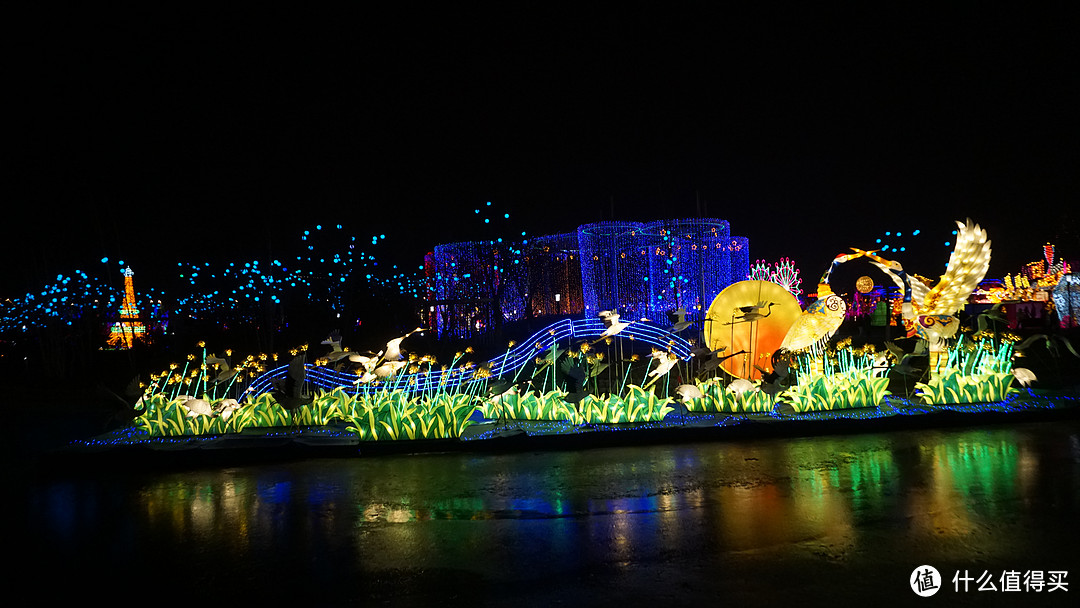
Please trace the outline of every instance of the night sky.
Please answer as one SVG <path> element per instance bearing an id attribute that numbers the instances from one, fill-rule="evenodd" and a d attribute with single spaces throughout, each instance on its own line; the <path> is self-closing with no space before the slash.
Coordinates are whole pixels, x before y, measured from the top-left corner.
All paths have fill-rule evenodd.
<path id="1" fill-rule="evenodd" d="M 11 25 L 19 31 L 8 90 L 14 156 L 0 295 L 13 297 L 40 277 L 93 268 L 104 255 L 131 263 L 141 280 L 154 283 L 180 261 L 220 261 L 282 255 L 314 223 L 341 224 L 362 238 L 386 233 L 383 254 L 416 266 L 434 245 L 490 235 L 472 211 L 488 201 L 512 218 L 497 231 L 548 235 L 601 219 L 645 220 L 705 215 L 730 220 L 733 234 L 750 237 L 752 260 L 793 257 L 811 285 L 838 252 L 871 246 L 888 231 L 922 231 L 900 258 L 909 270 L 936 277 L 944 268 L 953 221 L 970 217 L 987 228 L 996 245 L 990 276 L 1016 271 L 1052 240 L 1066 257 L 1080 258 L 1077 215 L 1076 50 L 1069 20 L 1045 8 L 1010 10 L 964 1 L 926 14 L 900 9 L 777 9 L 754 15 L 608 14 L 599 19 L 568 13 L 490 12 L 305 14 L 202 11 L 40 14 Z"/>

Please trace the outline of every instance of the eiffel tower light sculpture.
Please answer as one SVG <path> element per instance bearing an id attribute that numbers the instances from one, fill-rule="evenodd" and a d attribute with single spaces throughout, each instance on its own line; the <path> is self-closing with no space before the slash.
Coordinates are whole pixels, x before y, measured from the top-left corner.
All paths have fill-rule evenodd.
<path id="1" fill-rule="evenodd" d="M 133 283 L 133 272 L 129 266 L 123 271 L 124 277 L 124 295 L 120 310 L 120 320 L 112 324 L 107 342 L 111 347 L 121 349 L 131 349 L 136 341 L 145 341 L 147 337 L 146 327 L 139 319 L 139 312 L 135 304 L 135 297 Z"/>

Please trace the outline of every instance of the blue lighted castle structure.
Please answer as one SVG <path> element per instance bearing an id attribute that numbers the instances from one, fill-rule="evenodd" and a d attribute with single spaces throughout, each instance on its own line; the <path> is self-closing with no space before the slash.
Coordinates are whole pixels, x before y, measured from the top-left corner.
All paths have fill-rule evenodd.
<path id="1" fill-rule="evenodd" d="M 601 310 L 615 310 L 625 319 L 666 319 L 668 311 L 684 309 L 688 320 L 699 320 L 717 294 L 731 283 L 748 277 L 750 269 L 749 243 L 746 237 L 731 236 L 728 221 L 714 218 L 690 218 L 647 222 L 609 221 L 578 226 L 576 232 L 541 236 L 517 243 L 497 241 L 463 242 L 437 245 L 424 264 L 429 283 L 428 317 L 440 336 L 467 338 L 507 322 L 533 317 L 582 314 L 592 318 Z"/>

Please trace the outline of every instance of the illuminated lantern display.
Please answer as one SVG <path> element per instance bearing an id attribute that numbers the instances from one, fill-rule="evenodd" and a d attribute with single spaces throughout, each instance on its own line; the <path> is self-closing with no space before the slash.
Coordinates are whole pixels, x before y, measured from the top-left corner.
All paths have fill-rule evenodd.
<path id="1" fill-rule="evenodd" d="M 745 237 L 730 237 L 728 221 L 712 218 L 658 220 L 647 224 L 633 222 L 603 222 L 581 226 L 578 230 L 585 312 L 617 309 L 626 317 L 662 318 L 668 311 L 682 308 L 688 310 L 688 319 L 701 318 L 701 313 L 714 296 L 730 284 L 733 276 L 749 273 L 749 242 Z"/>
<path id="2" fill-rule="evenodd" d="M 456 337 L 466 337 L 486 331 L 496 324 L 496 303 L 504 282 L 500 270 L 506 263 L 503 250 L 489 241 L 476 241 L 445 244 L 436 246 L 433 254 L 436 299 L 433 304 L 435 308 L 434 317 L 440 334 Z"/>
<path id="3" fill-rule="evenodd" d="M 871 291 L 874 287 L 874 281 L 868 276 L 863 275 L 859 277 L 856 281 L 855 287 L 859 293 L 865 294 Z"/>
<path id="4" fill-rule="evenodd" d="M 712 218 L 693 218 L 649 222 L 609 221 L 579 226 L 576 232 L 535 237 L 519 244 L 486 241 L 438 245 L 425 262 L 425 271 L 434 284 L 428 310 L 439 335 L 465 337 L 486 331 L 497 319 L 513 320 L 531 316 L 584 313 L 588 317 L 603 311 L 616 311 L 626 319 L 664 319 L 670 310 L 685 309 L 687 320 L 700 320 L 708 303 L 736 277 L 749 274 L 749 240 L 744 237 L 730 237 L 728 221 Z"/>
<path id="5" fill-rule="evenodd" d="M 798 269 L 794 267 L 794 262 L 786 257 L 774 265 L 770 265 L 763 260 L 758 260 L 751 269 L 748 278 L 752 280 L 766 280 L 779 284 L 789 291 L 798 299 L 801 293 L 801 278 Z"/>
<path id="6" fill-rule="evenodd" d="M 794 262 L 787 258 L 783 258 L 775 266 L 771 273 L 769 280 L 778 283 L 790 292 L 798 299 L 801 293 L 801 278 L 799 274 L 799 270 L 794 266 Z"/>
<path id="7" fill-rule="evenodd" d="M 123 271 L 124 279 L 124 295 L 120 310 L 120 320 L 111 326 L 107 343 L 114 348 L 128 349 L 132 348 L 136 340 L 141 341 L 146 341 L 146 327 L 139 319 L 139 312 L 135 303 L 135 296 L 133 284 L 133 272 L 129 266 Z"/>
<path id="8" fill-rule="evenodd" d="M 525 258 L 523 262 L 527 267 L 529 290 L 529 304 L 533 315 L 539 316 L 550 314 L 577 314 L 583 311 L 581 262 L 578 250 L 578 239 L 576 233 L 563 233 L 554 235 L 532 238 L 525 249 Z"/>
<path id="9" fill-rule="evenodd" d="M 771 272 L 770 266 L 762 260 L 759 260 L 752 266 L 748 280 L 770 280 Z"/>
<path id="10" fill-rule="evenodd" d="M 649 264 L 646 249 L 649 243 L 645 238 L 645 224 L 637 222 L 600 222 L 579 226 L 577 232 L 581 262 L 584 308 L 587 317 L 604 310 L 618 310 L 626 318 L 639 318 L 648 314 L 648 298 Z"/>
<path id="11" fill-rule="evenodd" d="M 708 218 L 696 218 L 652 222 L 646 226 L 643 249 L 649 259 L 649 318 L 662 318 L 670 310 L 682 308 L 688 311 L 687 319 L 698 320 L 713 298 L 731 283 L 731 253 L 727 246 L 730 240 L 728 221 Z"/>
<path id="12" fill-rule="evenodd" d="M 1066 274 L 1059 280 L 1053 292 L 1053 301 L 1062 328 L 1077 327 L 1079 324 L 1076 316 L 1080 313 L 1080 275 L 1074 274 Z"/>
<path id="13" fill-rule="evenodd" d="M 945 273 L 932 288 L 921 281 L 908 276 L 899 263 L 871 255 L 874 263 L 892 277 L 895 283 L 906 291 L 902 311 L 905 324 L 909 330 L 909 335 L 916 335 L 929 343 L 932 373 L 936 373 L 938 360 L 946 347 L 946 340 L 956 335 L 960 324 L 957 315 L 988 272 L 991 249 L 991 244 L 985 231 L 968 219 L 966 223 L 956 222 L 958 228 L 957 241 Z"/>
<path id="14" fill-rule="evenodd" d="M 791 325 L 780 346 L 783 350 L 792 351 L 798 351 L 810 348 L 818 348 L 834 334 L 842 323 L 845 317 L 847 306 L 842 297 L 832 292 L 830 287 L 823 283 L 818 286 L 817 294 L 819 298 L 805 310 Z"/>
<path id="15" fill-rule="evenodd" d="M 780 346 L 785 351 L 797 352 L 807 349 L 819 349 L 837 330 L 843 322 L 847 309 L 846 302 L 831 290 L 829 283 L 831 274 L 836 268 L 850 260 L 865 256 L 867 252 L 856 249 L 854 253 L 837 255 L 819 281 L 817 292 L 817 300 L 809 306 L 791 325 Z"/>
<path id="16" fill-rule="evenodd" d="M 905 323 L 911 326 L 911 332 L 925 339 L 930 343 L 932 352 L 938 349 L 943 341 L 955 335 L 959 327 L 959 320 L 956 315 L 983 279 L 989 267 L 991 244 L 985 231 L 968 219 L 966 224 L 956 222 L 959 230 L 955 248 L 951 256 L 945 273 L 932 288 L 921 281 L 909 277 L 899 263 L 872 256 L 876 265 L 886 271 L 905 292 L 905 302 L 902 310 Z"/>
<path id="17" fill-rule="evenodd" d="M 749 278 L 750 274 L 750 255 L 749 240 L 747 237 L 731 236 L 729 247 L 731 266 L 731 280 L 736 282 Z"/>
<path id="18" fill-rule="evenodd" d="M 735 283 L 720 292 L 708 308 L 705 326 L 706 342 L 710 350 L 722 349 L 721 356 L 726 357 L 720 362 L 723 369 L 735 377 L 751 380 L 762 378 L 762 374 L 772 372 L 772 355 L 780 346 L 792 325 L 801 313 L 801 307 L 793 294 L 782 286 L 772 281 L 748 280 Z"/>

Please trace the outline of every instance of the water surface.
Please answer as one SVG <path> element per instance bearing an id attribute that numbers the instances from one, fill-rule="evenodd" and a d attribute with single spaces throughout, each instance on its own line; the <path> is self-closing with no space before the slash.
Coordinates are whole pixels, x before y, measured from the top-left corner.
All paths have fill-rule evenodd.
<path id="1" fill-rule="evenodd" d="M 451 453 L 309 460 L 237 467 L 158 471 L 111 469 L 31 475 L 20 492 L 21 519 L 15 527 L 16 581 L 59 595 L 107 596 L 122 604 L 258 601 L 388 605 L 617 605 L 646 600 L 679 604 L 705 602 L 759 605 L 768 603 L 831 604 L 844 596 L 882 602 L 918 600 L 906 583 L 914 567 L 929 563 L 951 578 L 955 571 L 1066 570 L 1080 578 L 1076 546 L 1080 536 L 1080 421 L 951 429 L 504 454 Z M 949 589 L 947 602 L 1016 605 L 1068 599 L 1047 594 L 957 593 Z"/>

